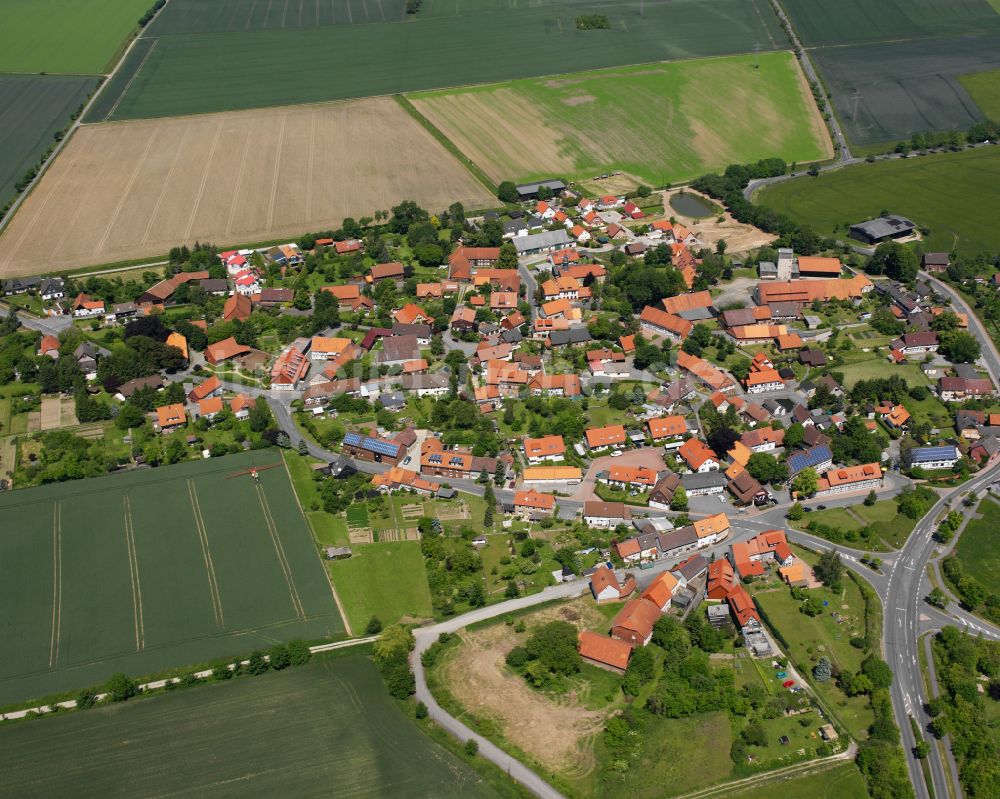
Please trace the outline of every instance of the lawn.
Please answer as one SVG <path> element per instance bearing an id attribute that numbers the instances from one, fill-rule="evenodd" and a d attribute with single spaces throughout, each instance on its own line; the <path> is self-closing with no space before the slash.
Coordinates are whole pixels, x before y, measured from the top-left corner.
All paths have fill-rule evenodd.
<path id="1" fill-rule="evenodd" d="M 352 545 L 353 555 L 350 559 L 327 562 L 328 568 L 353 630 L 361 632 L 373 614 L 385 624 L 395 623 L 405 616 L 415 619 L 424 619 L 432 617 L 431 599 L 419 542 L 410 541 Z"/>
<path id="2" fill-rule="evenodd" d="M 811 226 L 821 234 L 846 234 L 845 225 L 878 216 L 882 208 L 900 214 L 931 230 L 924 247 L 930 251 L 949 251 L 955 247 L 967 253 L 1000 250 L 1000 231 L 989 209 L 1000 204 L 1000 147 L 986 147 L 968 151 L 858 165 L 818 176 L 795 179 L 766 189 L 754 196 L 756 201 Z"/>
<path id="3" fill-rule="evenodd" d="M 794 57 L 786 52 L 704 59 L 586 72 L 412 95 L 407 98 L 470 159 L 496 181 L 536 179 L 553 173 L 584 181 L 596 173 L 623 172 L 654 186 L 691 178 L 734 162 L 743 163 L 777 155 L 793 162 L 820 160 L 833 154 L 827 133 Z"/>
<path id="4" fill-rule="evenodd" d="M 642 745 L 637 759 L 622 776 L 611 773 L 609 764 L 604 768 L 597 769 L 587 778 L 588 796 L 627 796 L 636 799 L 650 799 L 689 792 L 726 780 L 732 772 L 733 764 L 728 755 L 732 739 L 731 725 L 726 713 L 717 712 L 678 719 L 659 718 L 651 715 L 642 735 Z M 600 761 L 603 755 L 602 747 L 597 744 L 597 755 Z"/>
<path id="5" fill-rule="evenodd" d="M 151 0 L 116 0 L 110 3 L 105 0 L 4 0 L 0 12 L 0 72 L 21 73 L 64 73 L 97 75 L 110 71 L 110 63 L 129 35 L 137 26 L 137 20 L 152 4 Z"/>
<path id="6" fill-rule="evenodd" d="M 869 795 L 863 779 L 856 766 L 850 763 L 820 769 L 806 775 L 749 787 L 745 790 L 732 789 L 725 796 L 741 799 L 772 799 L 776 796 L 794 797 L 794 799 L 868 799 Z"/>
<path id="7" fill-rule="evenodd" d="M 997 546 L 997 535 L 1000 528 L 1000 504 L 991 500 L 984 500 L 977 509 L 982 518 L 972 518 L 960 536 L 956 548 L 956 554 L 965 573 L 973 577 L 985 587 L 994 586 L 1000 565 L 1000 550 Z"/>
<path id="8" fill-rule="evenodd" d="M 289 27 L 287 14 L 284 28 L 255 29 L 257 20 L 246 18 L 239 32 L 205 32 L 164 35 L 170 28 L 209 31 L 202 20 L 173 25 L 171 8 L 147 35 L 157 40 L 141 58 L 130 59 L 101 108 L 114 119 L 168 116 L 360 97 L 491 82 L 639 63 L 746 52 L 758 45 L 765 52 L 789 46 L 770 7 L 764 0 L 704 0 L 678 3 L 671 0 L 644 0 L 641 17 L 639 4 L 589 0 L 567 3 L 511 3 L 494 0 L 464 0 L 447 3 L 426 1 L 421 11 L 402 22 Z M 612 26 L 610 30 L 578 31 L 574 21 L 579 14 L 606 13 Z M 292 19 L 309 4 L 285 3 Z M 227 0 L 218 10 L 236 9 L 233 0 Z M 788 126 L 790 117 L 774 121 L 777 127 Z M 194 5 L 186 1 L 177 12 Z M 214 30 L 230 26 L 228 20 Z"/>
<path id="9" fill-rule="evenodd" d="M 959 81 L 976 103 L 979 108 L 986 117 L 993 120 L 1000 119 L 1000 70 L 992 70 L 960 76 Z"/>
<path id="10" fill-rule="evenodd" d="M 827 603 L 821 615 L 810 618 L 799 611 L 799 602 L 792 598 L 790 590 L 783 586 L 770 590 L 754 590 L 754 598 L 773 624 L 788 643 L 788 653 L 801 673 L 808 673 L 821 655 L 825 654 L 842 669 L 858 670 L 865 653 L 849 644 L 851 636 L 865 636 L 864 601 L 859 589 L 851 580 L 845 577 L 841 592 L 835 594 L 825 587 L 810 589 L 809 593 Z M 847 698 L 831 680 L 826 683 L 814 683 L 813 687 L 820 698 L 831 708 L 842 724 L 856 740 L 864 740 L 873 717 L 865 696 Z M 810 562 L 815 562 L 816 556 L 798 549 L 796 553 Z"/>
<path id="11" fill-rule="evenodd" d="M 343 634 L 343 625 L 314 544 L 283 468 L 261 469 L 259 485 L 246 472 L 249 466 L 282 463 L 276 451 L 260 450 L 245 454 L 4 493 L 0 498 L 4 529 L 0 537 L 0 597 L 6 620 L 0 639 L 8 654 L 0 666 L 0 705 L 97 684 L 119 670 L 138 676 L 247 651 L 277 640 L 329 638 Z"/>
<path id="12" fill-rule="evenodd" d="M 912 531 L 916 522 L 898 512 L 898 506 L 895 500 L 881 500 L 870 506 L 859 504 L 852 506 L 850 510 L 869 523 L 873 524 L 880 535 L 890 547 L 898 549 L 902 547 Z"/>
<path id="13" fill-rule="evenodd" d="M 15 196 L 15 186 L 39 161 L 49 147 L 55 143 L 53 135 L 68 124 L 71 117 L 98 83 L 95 79 L 86 77 L 53 76 L 1 75 L 0 80 L 0 208 Z M 0 11 L 0 31 L 4 12 Z"/>
<path id="14" fill-rule="evenodd" d="M 309 664 L 263 675 L 201 686 L 25 724 L 5 725 L 0 731 L 0 745 L 4 753 L 4 792 L 20 797 L 197 796 L 232 797 L 279 795 L 302 797 L 426 797 L 496 797 L 500 796 L 463 762 L 421 733 L 388 695 L 374 666 L 366 655 L 354 650 L 349 654 L 315 656 Z"/>

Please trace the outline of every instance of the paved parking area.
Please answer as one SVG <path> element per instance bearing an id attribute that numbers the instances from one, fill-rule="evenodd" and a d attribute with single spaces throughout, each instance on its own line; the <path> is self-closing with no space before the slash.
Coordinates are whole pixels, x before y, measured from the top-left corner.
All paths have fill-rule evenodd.
<path id="1" fill-rule="evenodd" d="M 602 471 L 606 471 L 612 466 L 644 466 L 655 470 L 659 473 L 666 469 L 662 454 L 662 449 L 655 447 L 643 447 L 638 449 L 624 450 L 621 456 L 615 457 L 608 455 L 597 458 L 591 464 L 582 482 L 571 498 L 580 501 L 594 500 L 599 499 L 593 490 L 597 474 Z"/>

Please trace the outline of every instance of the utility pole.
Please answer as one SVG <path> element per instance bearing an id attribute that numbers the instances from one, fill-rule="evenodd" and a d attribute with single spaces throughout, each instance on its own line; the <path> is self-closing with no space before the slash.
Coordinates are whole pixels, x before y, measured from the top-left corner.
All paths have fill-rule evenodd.
<path id="1" fill-rule="evenodd" d="M 761 46 L 759 42 L 756 42 L 754 48 L 755 57 L 754 66 L 754 70 L 759 70 L 759 57 L 761 49 Z"/>
<path id="2" fill-rule="evenodd" d="M 853 102 L 852 119 L 852 123 L 857 127 L 857 112 L 859 101 L 861 97 L 861 93 L 859 89 L 856 89 L 852 97 Z"/>

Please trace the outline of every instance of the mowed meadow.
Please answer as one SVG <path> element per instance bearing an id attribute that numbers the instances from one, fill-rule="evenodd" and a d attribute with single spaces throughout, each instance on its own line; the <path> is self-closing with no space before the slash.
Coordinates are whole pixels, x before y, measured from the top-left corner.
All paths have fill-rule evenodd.
<path id="1" fill-rule="evenodd" d="M 749 162 L 773 155 L 800 162 L 830 158 L 833 146 L 795 58 L 788 51 L 755 55 L 652 64 L 408 95 L 407 99 L 465 155 L 497 182 L 505 179 L 528 180 L 556 174 L 581 181 L 615 169 L 652 185 L 688 179 L 734 162 Z"/>
<path id="2" fill-rule="evenodd" d="M 44 251 L 50 268 L 64 269 L 164 254 L 179 243 L 203 240 L 223 245 L 267 240 L 338 226 L 345 216 L 369 215 L 409 198 L 433 210 L 461 200 L 469 209 L 484 207 L 495 201 L 465 168 L 389 97 L 361 101 L 81 127 L 5 231 L 0 250 L 0 278 L 38 271 L 38 253 Z"/>

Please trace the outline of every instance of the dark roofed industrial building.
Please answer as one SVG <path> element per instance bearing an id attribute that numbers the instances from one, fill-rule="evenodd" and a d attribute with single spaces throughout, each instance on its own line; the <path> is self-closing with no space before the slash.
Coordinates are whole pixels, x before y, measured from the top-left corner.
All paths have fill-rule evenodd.
<path id="1" fill-rule="evenodd" d="M 914 233 L 916 226 L 913 222 L 903 217 L 895 215 L 890 215 L 855 224 L 850 227 L 850 237 L 868 244 L 876 244 L 889 240 L 904 238 Z"/>

